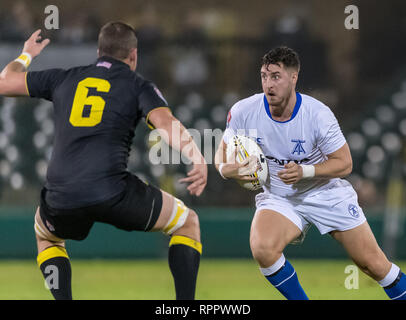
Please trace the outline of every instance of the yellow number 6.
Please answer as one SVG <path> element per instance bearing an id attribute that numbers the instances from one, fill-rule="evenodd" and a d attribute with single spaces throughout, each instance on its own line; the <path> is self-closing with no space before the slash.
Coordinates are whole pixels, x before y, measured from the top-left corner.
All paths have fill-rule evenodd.
<path id="1" fill-rule="evenodd" d="M 96 88 L 97 92 L 109 92 L 111 85 L 107 80 L 97 78 L 93 78 L 89 77 L 79 82 L 76 91 L 69 120 L 72 125 L 76 127 L 90 127 L 95 126 L 101 122 L 104 109 L 105 105 L 105 101 L 102 97 L 98 96 L 88 96 L 89 88 Z M 83 116 L 83 112 L 86 105 L 90 106 L 90 113 L 87 117 Z"/>

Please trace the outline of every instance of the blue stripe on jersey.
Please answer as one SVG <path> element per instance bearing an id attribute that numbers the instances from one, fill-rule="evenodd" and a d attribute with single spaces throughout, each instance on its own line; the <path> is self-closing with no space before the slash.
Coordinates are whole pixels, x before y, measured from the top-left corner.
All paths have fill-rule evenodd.
<path id="1" fill-rule="evenodd" d="M 296 93 L 296 102 L 292 115 L 290 119 L 285 121 L 278 121 L 273 119 L 270 111 L 269 104 L 266 98 L 266 96 L 264 93 L 264 104 L 266 112 L 270 118 L 271 119 L 276 122 L 281 123 L 286 123 L 290 121 L 295 117 L 299 110 L 301 105 L 302 99 L 301 95 L 297 92 Z"/>

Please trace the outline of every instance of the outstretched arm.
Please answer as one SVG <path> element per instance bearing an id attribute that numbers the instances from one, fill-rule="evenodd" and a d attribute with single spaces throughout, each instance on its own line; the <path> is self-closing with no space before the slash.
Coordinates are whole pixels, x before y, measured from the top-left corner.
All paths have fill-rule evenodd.
<path id="1" fill-rule="evenodd" d="M 189 183 L 188 189 L 191 195 L 200 196 L 202 193 L 207 183 L 207 164 L 197 145 L 195 143 L 192 137 L 179 120 L 175 118 L 167 108 L 158 108 L 150 112 L 149 120 L 160 133 L 162 138 L 164 139 L 166 143 L 176 150 L 179 151 L 192 161 L 193 165 L 193 169 L 187 173 L 188 177 L 180 180 L 183 183 Z"/>
<path id="2" fill-rule="evenodd" d="M 36 30 L 25 43 L 22 54 L 15 60 L 11 62 L 4 68 L 0 74 L 0 95 L 7 96 L 25 96 L 29 95 L 26 85 L 26 70 L 32 59 L 39 55 L 44 48 L 49 44 L 50 40 L 48 39 L 41 40 L 41 35 L 40 37 L 41 30 Z"/>

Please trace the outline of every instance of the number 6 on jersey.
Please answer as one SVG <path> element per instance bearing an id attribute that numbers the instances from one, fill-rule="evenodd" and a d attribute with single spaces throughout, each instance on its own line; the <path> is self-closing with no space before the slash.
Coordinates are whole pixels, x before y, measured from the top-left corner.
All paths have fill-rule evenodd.
<path id="1" fill-rule="evenodd" d="M 88 96 L 89 88 L 96 88 L 97 92 L 109 92 L 111 85 L 107 80 L 97 78 L 93 78 L 89 77 L 79 82 L 76 91 L 69 120 L 72 125 L 76 127 L 90 127 L 95 126 L 101 122 L 104 109 L 105 105 L 105 101 L 102 97 L 98 96 Z M 90 112 L 88 116 L 84 116 L 84 112 L 85 106 L 90 106 Z"/>

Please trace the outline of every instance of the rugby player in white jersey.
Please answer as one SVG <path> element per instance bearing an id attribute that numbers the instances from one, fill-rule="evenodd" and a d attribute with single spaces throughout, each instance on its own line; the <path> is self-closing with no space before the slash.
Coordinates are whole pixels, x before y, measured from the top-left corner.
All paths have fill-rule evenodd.
<path id="1" fill-rule="evenodd" d="M 278 47 L 267 53 L 262 59 L 261 76 L 263 93 L 253 95 L 236 103 L 231 109 L 227 118 L 227 128 L 216 154 L 216 167 L 224 179 L 250 180 L 249 174 L 257 169 L 253 161 L 246 161 L 241 164 L 226 158 L 226 148 L 231 136 L 245 131 L 246 136 L 255 132 L 255 139 L 262 149 L 267 159 L 270 178 L 263 188 L 263 192 L 256 196 L 256 210 L 252 223 L 250 237 L 250 245 L 253 256 L 258 263 L 262 274 L 288 299 L 309 299 L 300 284 L 293 266 L 286 259 L 283 252 L 288 243 L 302 240 L 309 226 L 314 224 L 322 234 L 328 233 L 342 245 L 360 269 L 379 283 L 391 299 L 406 299 L 406 276 L 401 272 L 399 267 L 389 261 L 378 245 L 361 208 L 359 206 L 356 193 L 348 181 L 342 179 L 352 172 L 352 160 L 349 148 L 332 111 L 321 102 L 309 96 L 299 93 L 295 90 L 300 68 L 298 53 L 287 47 Z"/>

